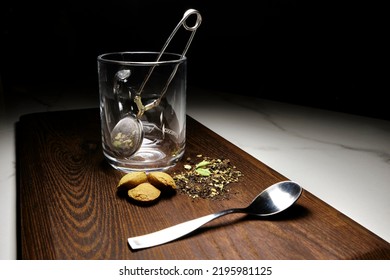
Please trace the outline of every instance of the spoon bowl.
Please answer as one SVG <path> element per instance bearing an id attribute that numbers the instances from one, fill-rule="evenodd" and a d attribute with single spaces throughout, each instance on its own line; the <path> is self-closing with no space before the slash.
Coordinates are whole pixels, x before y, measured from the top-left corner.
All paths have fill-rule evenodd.
<path id="1" fill-rule="evenodd" d="M 269 187 L 263 191 L 253 200 L 249 206 L 244 209 L 247 214 L 261 216 L 266 216 L 273 215 L 285 210 L 291 206 L 300 196 L 302 192 L 302 188 L 296 183 L 291 181 L 284 181 L 275 184 Z"/>
<path id="2" fill-rule="evenodd" d="M 195 230 L 201 226 L 217 218 L 228 214 L 237 213 L 243 213 L 258 216 L 268 216 L 277 214 L 287 209 L 295 203 L 302 193 L 303 188 L 293 181 L 283 181 L 272 185 L 263 191 L 245 208 L 237 208 L 227 209 L 182 223 L 145 235 L 134 237 L 128 239 L 128 243 L 132 249 L 140 249 L 160 245 L 172 241 L 185 235 Z"/>

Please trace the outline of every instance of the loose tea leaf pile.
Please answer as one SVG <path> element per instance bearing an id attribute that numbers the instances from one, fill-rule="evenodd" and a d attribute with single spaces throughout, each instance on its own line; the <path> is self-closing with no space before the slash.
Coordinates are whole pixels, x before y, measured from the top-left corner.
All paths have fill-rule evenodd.
<path id="1" fill-rule="evenodd" d="M 185 171 L 179 174 L 175 174 L 173 177 L 176 183 L 178 192 L 189 196 L 194 199 L 196 198 L 211 199 L 215 200 L 218 199 L 225 199 L 229 198 L 230 190 L 230 183 L 237 182 L 242 175 L 243 174 L 232 165 L 229 159 L 215 159 L 207 157 L 202 157 L 202 155 L 197 155 L 198 163 L 192 162 L 191 158 L 187 159 L 188 164 L 184 164 Z"/>

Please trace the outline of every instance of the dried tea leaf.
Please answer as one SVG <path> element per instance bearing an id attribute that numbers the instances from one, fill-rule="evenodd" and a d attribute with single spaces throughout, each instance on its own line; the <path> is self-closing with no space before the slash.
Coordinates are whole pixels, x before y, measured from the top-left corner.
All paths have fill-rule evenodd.
<path id="1" fill-rule="evenodd" d="M 207 168 L 197 168 L 196 171 L 199 175 L 204 176 L 210 176 L 211 174 L 210 170 Z"/>
<path id="2" fill-rule="evenodd" d="M 188 164 L 184 165 L 184 168 L 187 170 L 191 170 L 192 168 L 192 166 Z"/>
<path id="3" fill-rule="evenodd" d="M 196 164 L 195 168 L 197 169 L 200 168 L 204 167 L 210 164 L 210 161 L 202 160 L 204 161 L 199 162 L 201 163 Z"/>

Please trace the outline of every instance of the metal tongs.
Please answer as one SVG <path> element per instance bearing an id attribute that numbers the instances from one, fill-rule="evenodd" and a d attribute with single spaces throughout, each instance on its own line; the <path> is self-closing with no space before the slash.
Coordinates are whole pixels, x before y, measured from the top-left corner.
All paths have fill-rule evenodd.
<path id="1" fill-rule="evenodd" d="M 188 50 L 197 29 L 201 25 L 202 18 L 200 14 L 197 10 L 193 9 L 188 9 L 184 14 L 182 19 L 179 22 L 168 38 L 158 55 L 156 62 L 160 60 L 166 49 L 177 32 L 180 27 L 182 26 L 188 31 L 192 32 L 190 37 L 182 53 L 180 58 L 183 58 Z M 151 67 L 148 73 L 135 96 L 134 100 L 136 104 L 138 109 L 137 118 L 140 118 L 144 113 L 146 111 L 159 105 L 171 82 L 175 75 L 179 65 L 177 64 L 171 74 L 158 99 L 144 106 L 141 99 L 141 95 L 144 88 L 146 84 L 153 72 L 156 66 Z M 187 25 L 186 21 L 193 13 L 197 16 L 195 24 L 192 26 Z"/>

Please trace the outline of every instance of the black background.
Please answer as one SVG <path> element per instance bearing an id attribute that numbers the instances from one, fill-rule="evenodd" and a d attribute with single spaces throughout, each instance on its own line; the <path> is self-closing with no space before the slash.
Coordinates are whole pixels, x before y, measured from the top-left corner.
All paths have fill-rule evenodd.
<path id="1" fill-rule="evenodd" d="M 20 87 L 36 89 L 43 85 L 54 87 L 86 87 L 97 93 L 97 56 L 105 52 L 146 50 L 159 51 L 187 8 L 197 9 L 202 15 L 203 20 L 188 52 L 188 87 L 204 87 L 242 95 L 250 95 L 268 99 L 385 119 L 390 119 L 387 97 L 389 91 L 387 80 L 388 66 L 386 53 L 388 53 L 387 30 L 383 8 L 354 3 L 346 4 L 319 2 L 302 4 L 297 1 L 258 1 L 248 0 L 234 1 L 208 0 L 188 1 L 182 0 L 154 1 L 141 0 L 137 1 L 114 1 L 85 3 L 80 1 L 54 1 L 43 4 L 36 1 L 27 2 L 5 1 L 1 2 L 1 21 L 0 72 L 5 94 L 15 94 Z M 167 51 L 181 52 L 190 33 L 177 34 Z"/>

